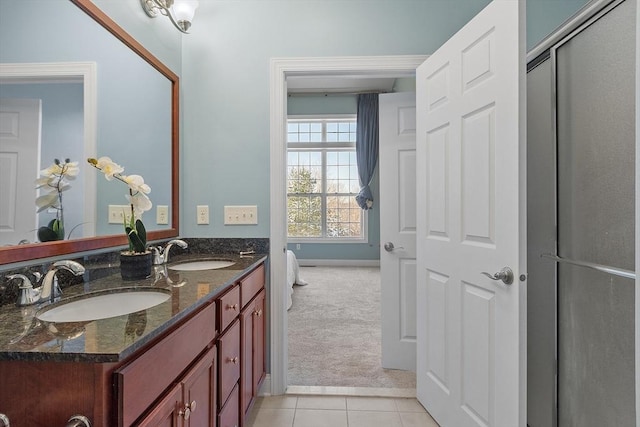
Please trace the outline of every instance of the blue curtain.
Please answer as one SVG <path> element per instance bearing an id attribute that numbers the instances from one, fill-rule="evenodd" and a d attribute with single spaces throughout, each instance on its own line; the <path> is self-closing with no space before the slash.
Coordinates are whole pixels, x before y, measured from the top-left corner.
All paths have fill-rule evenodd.
<path id="1" fill-rule="evenodd" d="M 356 198 L 358 205 L 364 210 L 372 209 L 373 204 L 373 197 L 369 185 L 371 182 L 378 159 L 379 136 L 378 131 L 379 126 L 378 109 L 378 93 L 358 94 L 357 109 L 356 155 L 360 185 L 360 190 Z"/>

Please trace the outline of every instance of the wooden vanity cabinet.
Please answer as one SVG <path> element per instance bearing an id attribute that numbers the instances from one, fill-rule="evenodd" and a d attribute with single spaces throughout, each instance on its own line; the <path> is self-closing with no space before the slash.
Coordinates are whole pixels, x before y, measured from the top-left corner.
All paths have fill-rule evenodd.
<path id="1" fill-rule="evenodd" d="M 253 401 L 258 394 L 259 388 L 265 376 L 265 335 L 266 331 L 265 316 L 265 298 L 266 292 L 264 288 L 265 283 L 264 266 L 262 265 L 240 281 L 241 294 L 243 307 L 240 315 L 241 333 L 241 372 L 240 395 L 240 412 L 241 424 L 243 424 L 251 409 Z"/>
<path id="2" fill-rule="evenodd" d="M 241 417 L 242 420 L 246 419 L 254 398 L 258 395 L 259 388 L 265 376 L 265 318 L 264 314 L 265 306 L 265 291 L 263 288 L 256 297 L 248 304 L 243 309 L 240 316 L 241 322 L 242 339 L 241 362 L 241 395 L 240 399 Z"/>
<path id="3" fill-rule="evenodd" d="M 182 426 L 197 425 L 198 427 L 215 426 L 216 384 L 216 352 L 213 343 L 215 336 L 215 304 L 208 304 L 190 319 L 136 357 L 114 372 L 118 410 L 117 426 L 144 425 L 156 425 L 146 419 L 169 417 L 168 412 L 173 406 L 180 418 L 173 425 Z M 183 395 L 177 403 L 171 398 L 165 401 L 166 397 L 153 406 L 155 401 L 166 393 L 169 397 L 175 394 L 176 383 L 181 390 Z M 189 424 L 186 414 L 204 419 L 203 423 Z M 142 421 L 136 421 L 144 414 Z M 190 407 L 195 406 L 196 410 Z"/>
<path id="4" fill-rule="evenodd" d="M 216 427 L 216 399 L 217 377 L 216 370 L 217 348 L 213 345 L 184 376 L 182 380 L 172 388 L 160 402 L 136 425 L 140 427 L 202 427 L 207 426 Z"/>
<path id="5" fill-rule="evenodd" d="M 218 299 L 219 312 L 218 319 L 220 324 L 230 325 L 227 329 L 221 328 L 222 332 L 218 340 L 219 354 L 219 404 L 218 427 L 238 427 L 243 425 L 265 374 L 265 269 L 263 263 L 251 272 L 239 280 L 235 286 Z"/>

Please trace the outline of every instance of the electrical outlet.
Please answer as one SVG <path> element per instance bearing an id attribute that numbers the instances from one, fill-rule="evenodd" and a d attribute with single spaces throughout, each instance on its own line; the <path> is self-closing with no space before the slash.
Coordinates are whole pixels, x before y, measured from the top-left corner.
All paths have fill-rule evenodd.
<path id="1" fill-rule="evenodd" d="M 209 206 L 207 205 L 198 205 L 196 211 L 197 209 L 197 224 L 202 225 L 210 224 L 209 223 Z"/>
<path id="2" fill-rule="evenodd" d="M 160 225 L 165 225 L 169 223 L 168 215 L 169 211 L 169 210 L 167 205 L 159 205 L 157 206 L 156 215 L 156 223 Z"/>
<path id="3" fill-rule="evenodd" d="M 108 224 L 123 224 L 125 216 L 130 219 L 130 205 L 108 205 Z"/>
<path id="4" fill-rule="evenodd" d="M 253 205 L 254 206 L 224 206 L 224 224 L 227 225 L 255 225 L 258 223 L 257 218 L 257 206 Z"/>
<path id="5" fill-rule="evenodd" d="M 296 245 L 296 250 L 300 250 L 301 248 L 301 246 L 298 242 Z"/>

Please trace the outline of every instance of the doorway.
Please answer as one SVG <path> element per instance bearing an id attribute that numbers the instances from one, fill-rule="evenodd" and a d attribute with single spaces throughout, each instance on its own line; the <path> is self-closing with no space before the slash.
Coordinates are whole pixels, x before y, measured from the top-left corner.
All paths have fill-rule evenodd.
<path id="1" fill-rule="evenodd" d="M 287 76 L 334 76 L 338 75 L 372 77 L 379 76 L 413 77 L 418 65 L 425 60 L 426 56 L 384 56 L 378 57 L 303 58 L 272 59 L 271 64 L 270 105 L 270 175 L 271 199 L 270 203 L 271 267 L 270 281 L 271 285 L 270 303 L 272 308 L 270 321 L 271 331 L 271 394 L 282 394 L 286 390 L 288 361 L 287 354 L 287 332 L 288 328 L 286 312 L 287 302 L 286 287 L 286 245 L 287 241 L 285 220 L 286 216 L 286 150 L 285 144 L 287 108 Z"/>

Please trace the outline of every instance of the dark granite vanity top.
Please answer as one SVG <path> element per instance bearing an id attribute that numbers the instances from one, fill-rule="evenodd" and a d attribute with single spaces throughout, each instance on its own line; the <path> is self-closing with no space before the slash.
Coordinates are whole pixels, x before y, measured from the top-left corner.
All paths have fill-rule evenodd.
<path id="1" fill-rule="evenodd" d="M 17 308 L 15 304 L 0 305 L 0 360 L 115 362 L 121 361 L 175 325 L 219 294 L 245 274 L 267 258 L 265 254 L 254 254 L 242 257 L 236 254 L 188 254 L 172 256 L 168 266 L 186 261 L 206 259 L 227 259 L 236 262 L 232 266 L 220 269 L 193 271 L 175 271 L 162 266 L 154 266 L 150 277 L 139 281 L 123 281 L 116 265 L 92 266 L 103 271 L 87 282 L 63 288 L 62 299 L 92 292 L 129 287 L 163 288 L 171 292 L 170 298 L 161 304 L 135 313 L 95 321 L 45 324 L 34 317 L 40 306 L 36 305 Z"/>

